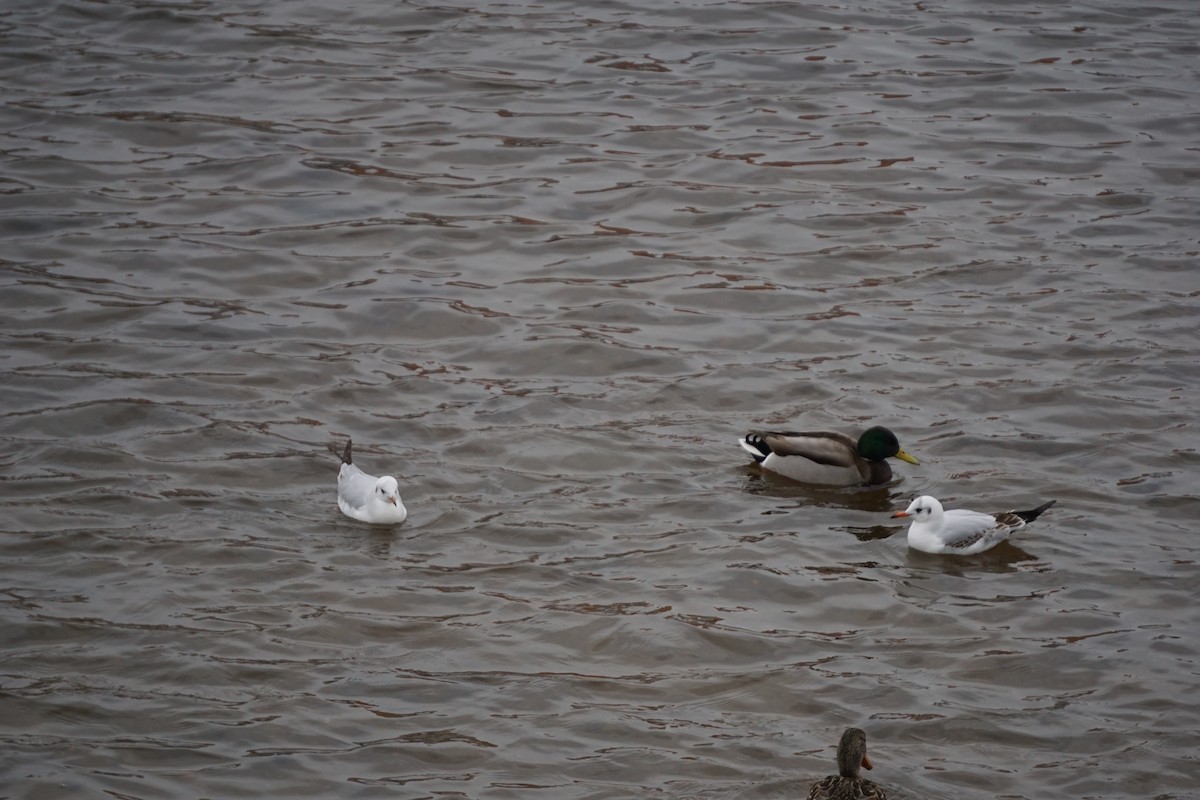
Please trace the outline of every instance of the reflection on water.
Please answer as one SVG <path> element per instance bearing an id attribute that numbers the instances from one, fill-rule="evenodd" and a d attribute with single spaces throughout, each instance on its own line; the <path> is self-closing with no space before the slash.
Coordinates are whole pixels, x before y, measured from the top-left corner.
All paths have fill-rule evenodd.
<path id="1" fill-rule="evenodd" d="M 726 5 L 431 6 L 416 4 L 9 4 L 0 63 L 4 168 L 0 181 L 2 383 L 0 572 L 2 784 L 19 797 L 336 796 L 793 797 L 832 769 L 835 738 L 850 724 L 867 729 L 878 780 L 894 797 L 1182 797 L 1191 792 L 1197 547 L 1194 233 L 1196 20 L 1191 5 L 1053 7 L 1017 1 L 1001 7 Z M 883 419 L 922 461 L 874 490 L 802 486 L 748 468 L 736 436 L 757 427 L 852 430 Z M 992 551 L 959 560 L 912 552 L 888 515 L 923 493 L 982 509 L 1059 498 L 1054 515 Z M 349 437 L 396 472 L 411 517 L 392 531 L 356 525 L 337 512 L 331 443 Z"/>

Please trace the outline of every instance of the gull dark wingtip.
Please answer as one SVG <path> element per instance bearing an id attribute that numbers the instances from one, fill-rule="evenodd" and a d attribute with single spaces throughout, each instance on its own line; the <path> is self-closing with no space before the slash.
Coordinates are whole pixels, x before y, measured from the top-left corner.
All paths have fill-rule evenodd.
<path id="1" fill-rule="evenodd" d="M 1051 507 L 1056 504 L 1057 500 L 1051 500 L 1034 509 L 1023 511 L 1014 511 L 1013 513 L 1027 523 L 1034 521 L 1043 513 Z"/>

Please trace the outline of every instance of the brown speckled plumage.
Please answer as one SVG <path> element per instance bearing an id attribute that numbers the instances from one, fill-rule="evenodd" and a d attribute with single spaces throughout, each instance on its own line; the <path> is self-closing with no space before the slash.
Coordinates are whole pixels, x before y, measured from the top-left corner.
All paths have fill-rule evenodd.
<path id="1" fill-rule="evenodd" d="M 883 789 L 871 781 L 859 776 L 860 767 L 872 768 L 866 753 L 866 733 L 857 728 L 847 728 L 843 734 L 838 746 L 837 755 L 839 774 L 827 776 L 813 785 L 808 795 L 808 800 L 886 800 L 887 795 Z"/>

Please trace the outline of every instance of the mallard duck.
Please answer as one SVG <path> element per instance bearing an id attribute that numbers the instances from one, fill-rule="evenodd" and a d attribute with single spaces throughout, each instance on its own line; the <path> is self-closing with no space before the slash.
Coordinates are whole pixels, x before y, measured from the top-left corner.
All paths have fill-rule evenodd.
<path id="1" fill-rule="evenodd" d="M 847 728 L 840 739 L 837 750 L 837 761 L 839 774 L 827 776 L 813 785 L 808 795 L 808 800 L 886 800 L 886 792 L 870 780 L 858 776 L 860 767 L 870 770 L 873 766 L 866 754 L 866 733 L 859 728 Z"/>
<path id="2" fill-rule="evenodd" d="M 842 433 L 821 431 L 807 432 L 751 432 L 738 441 L 761 467 L 794 480 L 810 483 L 848 486 L 858 484 L 876 485 L 888 482 L 892 477 L 892 469 L 885 459 L 895 457 L 912 464 L 919 464 L 918 460 L 901 449 L 895 433 L 884 427 L 874 426 L 863 432 L 857 441 Z"/>
<path id="3" fill-rule="evenodd" d="M 377 477 L 366 473 L 353 463 L 351 453 L 352 443 L 349 439 L 341 456 L 341 463 L 338 479 L 338 506 L 346 516 L 359 521 L 381 525 L 392 525 L 401 523 L 407 518 L 407 510 L 400 497 L 396 479 L 391 476 Z"/>
<path id="4" fill-rule="evenodd" d="M 1032 510 L 1001 512 L 991 514 L 961 509 L 944 510 L 942 504 L 930 495 L 916 498 L 905 510 L 893 513 L 891 518 L 913 518 L 906 537 L 909 547 L 928 553 L 970 555 L 988 550 L 1034 520 L 1056 503 L 1054 499 Z"/>

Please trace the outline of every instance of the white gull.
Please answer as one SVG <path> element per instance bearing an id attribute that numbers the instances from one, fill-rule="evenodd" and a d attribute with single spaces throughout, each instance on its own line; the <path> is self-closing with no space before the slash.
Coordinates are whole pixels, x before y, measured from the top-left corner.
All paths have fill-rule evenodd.
<path id="1" fill-rule="evenodd" d="M 945 510 L 938 500 L 930 496 L 922 496 L 912 501 L 906 510 L 893 513 L 892 518 L 909 518 L 913 520 L 908 530 L 907 539 L 909 547 L 928 553 L 970 555 L 988 550 L 1034 520 L 1057 501 L 1052 500 L 1032 510 L 1002 512 L 991 514 L 962 509 Z"/>
<path id="2" fill-rule="evenodd" d="M 352 462 L 351 449 L 352 443 L 349 439 L 341 457 L 342 462 L 338 478 L 338 506 L 346 516 L 359 521 L 380 525 L 393 525 L 401 523 L 406 519 L 408 512 L 400 497 L 396 479 L 391 476 L 376 477 L 365 472 Z"/>

